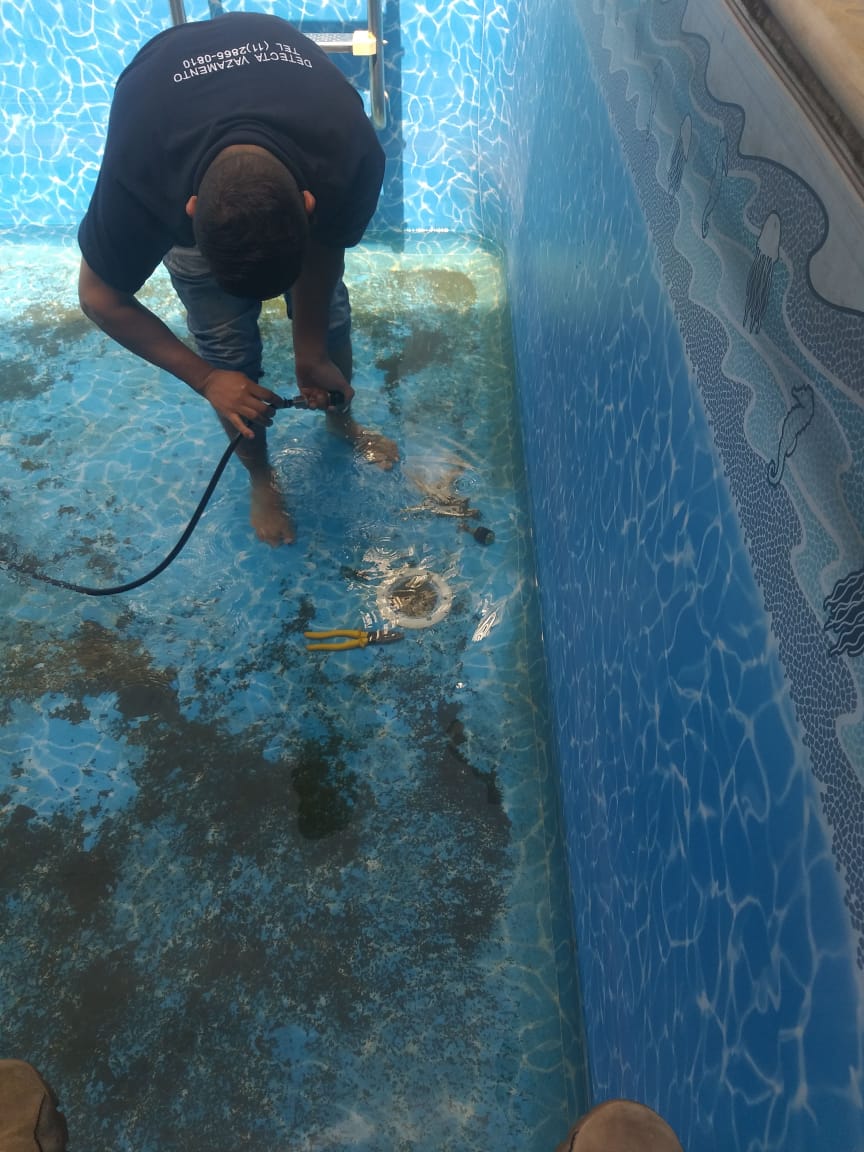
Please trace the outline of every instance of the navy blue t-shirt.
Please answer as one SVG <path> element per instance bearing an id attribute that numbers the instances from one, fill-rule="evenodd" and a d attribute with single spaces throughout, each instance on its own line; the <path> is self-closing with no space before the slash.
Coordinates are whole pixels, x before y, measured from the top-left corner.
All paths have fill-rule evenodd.
<path id="1" fill-rule="evenodd" d="M 235 13 L 211 20 L 184 24 L 162 32 L 142 48 L 117 81 L 101 168 L 88 210 L 79 228 L 78 241 L 85 260 L 101 279 L 119 291 L 136 292 L 173 245 L 193 246 L 192 223 L 184 209 L 214 155 L 230 144 L 256 144 L 269 150 L 292 171 L 302 190 L 309 190 L 317 202 L 311 231 L 320 244 L 338 248 L 357 245 L 375 209 L 383 180 L 384 156 L 359 94 L 321 49 L 281 18 L 258 13 Z"/>

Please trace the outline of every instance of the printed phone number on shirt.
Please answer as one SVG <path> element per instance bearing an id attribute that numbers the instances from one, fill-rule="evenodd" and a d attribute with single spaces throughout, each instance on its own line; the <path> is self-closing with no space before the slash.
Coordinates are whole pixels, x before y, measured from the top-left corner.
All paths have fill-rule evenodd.
<path id="1" fill-rule="evenodd" d="M 262 41 L 189 58 L 182 61 L 183 71 L 174 72 L 173 81 L 178 82 L 200 75 L 249 64 L 251 57 L 257 62 L 281 61 L 312 68 L 311 60 L 302 56 L 293 46 L 276 42 L 271 49 L 269 42 Z"/>

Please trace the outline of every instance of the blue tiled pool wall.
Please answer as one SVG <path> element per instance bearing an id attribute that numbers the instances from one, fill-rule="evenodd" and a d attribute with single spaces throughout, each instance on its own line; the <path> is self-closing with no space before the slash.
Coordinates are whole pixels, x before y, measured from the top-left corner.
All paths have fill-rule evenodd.
<path id="1" fill-rule="evenodd" d="M 455 7 L 438 0 L 422 5 L 402 0 L 381 0 L 389 119 L 381 138 L 388 160 L 386 181 L 369 235 L 398 244 L 405 233 L 455 232 L 500 239 L 504 200 L 499 175 L 509 142 L 500 130 L 517 47 L 510 31 L 514 13 L 505 5 L 487 5 L 485 0 L 465 0 Z M 96 177 L 114 82 L 140 45 L 171 23 L 168 0 L 99 0 L 62 7 L 62 20 L 52 0 L 18 0 L 5 6 L 0 36 L 0 182 L 14 193 L 0 201 L 0 234 L 10 238 L 43 237 L 46 232 L 70 235 L 85 209 Z M 223 0 L 217 5 L 225 12 L 252 8 L 285 16 L 309 32 L 364 24 L 367 9 L 363 0 L 261 0 L 255 4 Z M 339 55 L 333 57 L 369 100 L 367 63 Z M 209 18 L 209 0 L 184 0 L 188 20 Z"/>
<path id="2" fill-rule="evenodd" d="M 16 193 L 0 205 L 0 234 L 24 237 L 50 230 L 66 234 L 84 212 L 95 179 L 115 78 L 143 42 L 171 24 L 169 0 L 104 0 L 62 5 L 62 20 L 52 0 L 15 0 L 5 6 L 0 38 L 0 181 Z M 488 19 L 479 0 L 452 6 L 439 0 L 425 5 L 382 0 L 382 23 L 386 46 L 385 80 L 389 101 L 389 127 L 380 135 L 388 158 L 387 178 L 370 235 L 398 242 L 406 231 L 481 234 L 481 197 L 477 174 L 478 137 L 482 116 L 487 122 L 496 110 L 482 111 L 489 88 L 481 62 L 489 36 L 506 18 L 506 8 L 496 9 Z M 364 0 L 261 0 L 255 4 L 224 0 L 221 11 L 252 9 L 279 14 L 311 31 L 364 25 L 367 11 Z M 365 61 L 338 54 L 332 58 L 356 82 L 368 102 L 368 68 Z M 209 18 L 209 0 L 184 0 L 188 20 Z"/>
<path id="3" fill-rule="evenodd" d="M 706 81 L 711 44 L 681 31 L 684 1 L 608 4 L 552 0 L 540 24 L 519 11 L 509 38 L 518 48 L 503 109 L 500 221 L 507 255 L 522 414 L 558 747 L 594 1096 L 630 1095 L 659 1109 L 691 1150 L 862 1148 L 861 980 L 864 877 L 861 730 L 861 394 L 864 389 L 864 315 L 820 299 L 808 276 L 809 258 L 825 239 L 826 207 L 794 171 L 739 150 L 745 110 L 713 98 Z"/>

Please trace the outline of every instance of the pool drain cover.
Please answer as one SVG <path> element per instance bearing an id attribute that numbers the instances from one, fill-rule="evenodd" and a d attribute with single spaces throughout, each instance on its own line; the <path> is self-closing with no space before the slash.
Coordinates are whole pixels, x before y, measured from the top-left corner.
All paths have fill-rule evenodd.
<path id="1" fill-rule="evenodd" d="M 408 569 L 399 573 L 381 588 L 377 598 L 379 610 L 388 621 L 406 629 L 422 629 L 436 624 L 446 616 L 452 604 L 452 592 L 443 579 L 436 574 L 417 569 Z"/>

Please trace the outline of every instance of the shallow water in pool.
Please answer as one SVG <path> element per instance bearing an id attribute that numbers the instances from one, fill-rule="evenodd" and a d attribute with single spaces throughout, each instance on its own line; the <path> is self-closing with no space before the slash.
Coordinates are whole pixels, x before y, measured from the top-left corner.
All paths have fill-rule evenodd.
<path id="1" fill-rule="evenodd" d="M 248 523 L 248 481 L 233 459 L 188 545 L 162 576 L 124 596 L 84 597 L 9 571 L 0 573 L 4 657 L 0 690 L 0 948 L 3 1054 L 32 1060 L 60 1092 L 76 1147 L 242 1149 L 262 1142 L 302 1149 L 552 1149 L 579 1110 L 583 1063 L 572 1005 L 575 978 L 546 726 L 542 657 L 502 271 L 493 255 L 463 242 L 427 241 L 406 252 L 372 247 L 349 253 L 358 419 L 398 441 L 401 463 L 385 473 L 330 436 L 319 413 L 280 411 L 270 432 L 271 453 L 299 530 L 296 545 L 274 550 L 256 541 Z M 67 246 L 21 245 L 3 250 L 0 301 L 5 333 L 0 364 L 0 557 L 88 587 L 120 584 L 151 570 L 178 540 L 227 442 L 209 408 L 183 385 L 118 348 L 80 316 L 75 297 L 76 252 Z M 428 618 L 393 645 L 330 653 L 306 652 L 304 629 L 387 627 L 388 586 L 405 577 L 421 582 Z M 290 328 L 274 302 L 262 316 L 267 385 L 292 395 Z M 150 282 L 145 301 L 182 334 L 184 318 L 164 275 Z M 488 545 L 474 537 L 479 526 L 495 534 Z"/>

